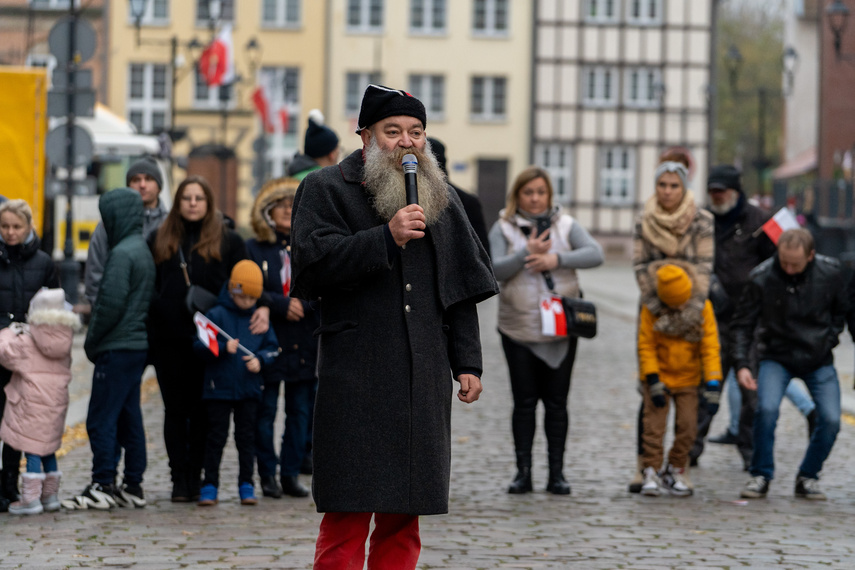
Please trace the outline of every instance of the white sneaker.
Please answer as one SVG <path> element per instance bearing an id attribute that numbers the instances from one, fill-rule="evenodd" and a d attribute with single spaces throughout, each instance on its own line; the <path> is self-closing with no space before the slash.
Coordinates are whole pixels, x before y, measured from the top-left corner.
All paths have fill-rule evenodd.
<path id="1" fill-rule="evenodd" d="M 71 499 L 61 500 L 62 507 L 69 510 L 85 510 L 89 509 L 102 510 L 108 510 L 117 506 L 114 494 L 111 486 L 103 486 L 98 483 L 93 482 L 85 488 L 81 494 Z"/>
<path id="2" fill-rule="evenodd" d="M 643 470 L 643 478 L 644 478 L 641 490 L 641 495 L 652 496 L 659 496 L 661 492 L 660 489 L 660 480 L 654 468 L 648 467 Z"/>
<path id="3" fill-rule="evenodd" d="M 687 497 L 692 495 L 693 491 L 686 480 L 684 468 L 678 468 L 669 464 L 661 477 L 662 484 L 669 492 L 672 495 L 680 497 Z"/>

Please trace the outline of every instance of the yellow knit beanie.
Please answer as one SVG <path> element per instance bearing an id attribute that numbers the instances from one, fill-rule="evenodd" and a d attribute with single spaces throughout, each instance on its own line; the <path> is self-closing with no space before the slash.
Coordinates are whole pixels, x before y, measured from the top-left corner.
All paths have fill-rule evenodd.
<path id="1" fill-rule="evenodd" d="M 257 264 L 250 260 L 241 260 L 233 267 L 228 286 L 230 293 L 237 294 L 242 294 L 257 299 L 261 297 L 263 289 L 263 279 L 261 270 Z"/>
<path id="2" fill-rule="evenodd" d="M 681 268 L 675 265 L 667 264 L 658 269 L 657 274 L 657 293 L 662 302 L 670 307 L 675 308 L 680 306 L 687 302 L 691 297 L 692 291 L 692 283 L 687 273 Z"/>

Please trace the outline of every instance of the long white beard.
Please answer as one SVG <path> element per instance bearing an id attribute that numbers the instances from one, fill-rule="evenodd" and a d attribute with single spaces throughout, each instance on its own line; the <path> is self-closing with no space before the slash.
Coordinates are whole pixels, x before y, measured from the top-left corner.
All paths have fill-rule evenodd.
<path id="1" fill-rule="evenodd" d="M 388 223 L 398 211 L 406 206 L 404 175 L 400 160 L 407 154 L 414 154 L 418 161 L 418 203 L 423 208 L 428 226 L 437 221 L 449 202 L 449 189 L 446 178 L 434 156 L 427 141 L 424 149 L 420 151 L 415 148 L 396 148 L 392 151 L 385 151 L 378 146 L 376 138 L 372 136 L 365 151 L 364 180 L 366 189 L 372 196 L 372 203 L 379 216 Z"/>
<path id="2" fill-rule="evenodd" d="M 711 203 L 709 204 L 709 208 L 714 214 L 721 215 L 727 214 L 729 212 L 734 208 L 735 208 L 739 200 L 740 196 L 738 192 L 735 192 L 731 198 L 727 200 L 722 204 L 718 205 Z"/>

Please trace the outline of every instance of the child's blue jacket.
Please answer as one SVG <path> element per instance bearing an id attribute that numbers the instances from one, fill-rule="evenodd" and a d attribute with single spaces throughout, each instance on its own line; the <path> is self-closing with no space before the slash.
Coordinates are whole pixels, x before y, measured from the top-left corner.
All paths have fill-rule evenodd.
<path id="1" fill-rule="evenodd" d="M 261 373 L 252 373 L 248 371 L 244 359 L 245 353 L 240 350 L 235 354 L 228 353 L 226 349 L 227 339 L 218 334 L 219 356 L 215 356 L 197 336 L 194 343 L 194 350 L 202 357 L 206 364 L 203 392 L 203 399 L 228 400 L 261 399 L 263 379 Z M 271 326 L 262 336 L 250 334 L 249 323 L 255 307 L 247 310 L 240 309 L 235 305 L 225 285 L 220 293 L 217 305 L 206 313 L 206 317 L 232 337 L 239 339 L 239 343 L 254 353 L 261 363 L 262 370 L 273 362 L 279 352 L 277 338 Z"/>

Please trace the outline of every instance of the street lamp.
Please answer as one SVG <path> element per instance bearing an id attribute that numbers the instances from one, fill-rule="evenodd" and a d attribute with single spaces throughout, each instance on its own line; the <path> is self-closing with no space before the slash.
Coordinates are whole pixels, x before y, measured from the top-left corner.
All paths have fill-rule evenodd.
<path id="1" fill-rule="evenodd" d="M 849 8 L 844 4 L 842 0 L 834 0 L 826 6 L 825 13 L 834 37 L 834 43 L 835 53 L 838 58 L 843 58 L 841 51 L 842 35 L 847 26 L 848 20 L 850 13 Z"/>
<path id="2" fill-rule="evenodd" d="M 763 178 L 763 173 L 772 163 L 766 155 L 765 147 L 766 129 L 766 118 L 765 113 L 769 97 L 785 97 L 791 94 L 795 71 L 798 65 L 799 55 L 792 46 L 788 46 L 781 55 L 781 62 L 785 79 L 784 88 L 780 91 L 762 87 L 742 91 L 737 88 L 737 84 L 744 59 L 739 49 L 735 45 L 731 45 L 725 56 L 725 65 L 728 71 L 731 93 L 735 98 L 742 97 L 756 97 L 758 113 L 757 156 L 752 163 L 757 172 L 758 180 L 758 187 L 762 194 Z"/>

